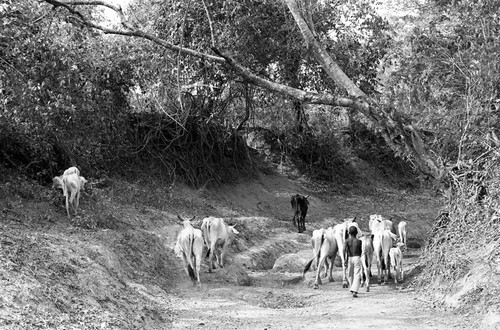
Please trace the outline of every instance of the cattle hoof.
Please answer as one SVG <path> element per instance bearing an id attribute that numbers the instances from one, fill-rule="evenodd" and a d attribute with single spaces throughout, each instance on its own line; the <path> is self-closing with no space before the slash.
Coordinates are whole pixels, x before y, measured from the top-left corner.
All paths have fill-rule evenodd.
<path id="1" fill-rule="evenodd" d="M 344 282 L 343 284 L 343 288 L 348 288 L 348 283 Z"/>
<path id="2" fill-rule="evenodd" d="M 370 292 L 370 288 L 368 286 L 366 289 L 366 292 Z"/>
<path id="3" fill-rule="evenodd" d="M 315 289 L 319 289 L 319 287 L 316 283 L 313 287 Z"/>

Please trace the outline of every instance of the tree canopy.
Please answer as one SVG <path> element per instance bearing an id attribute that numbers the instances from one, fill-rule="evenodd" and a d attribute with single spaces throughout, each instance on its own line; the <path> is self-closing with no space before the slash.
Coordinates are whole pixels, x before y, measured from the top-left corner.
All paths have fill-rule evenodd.
<path id="1" fill-rule="evenodd" d="M 146 0 L 131 1 L 126 9 L 107 1 L 46 0 L 36 4 L 8 2 L 2 6 L 5 31 L 2 36 L 4 41 L 3 71 L 12 81 L 4 90 L 18 91 L 7 95 L 4 103 L 20 105 L 19 95 L 25 94 L 34 101 L 17 116 L 35 116 L 50 113 L 44 120 L 47 125 L 61 124 L 49 118 L 60 115 L 62 120 L 71 114 L 71 120 L 85 121 L 85 111 L 76 111 L 76 105 L 95 101 L 97 107 L 107 103 L 111 117 L 114 110 L 132 105 L 145 109 L 160 108 L 181 124 L 193 111 L 208 120 L 242 129 L 254 108 L 264 109 L 272 104 L 288 105 L 299 126 L 307 125 L 304 104 L 319 104 L 350 109 L 349 113 L 382 137 L 395 154 L 407 159 L 422 173 L 442 182 L 456 168 L 496 148 L 498 125 L 498 78 L 495 74 L 498 55 L 498 43 L 494 37 L 498 28 L 495 1 L 449 3 L 428 1 L 412 9 L 414 14 L 402 16 L 390 25 L 371 1 L 350 1 L 344 2 L 303 0 L 271 1 L 167 1 L 159 3 Z M 114 13 L 118 20 L 110 23 L 102 8 Z M 27 76 L 28 63 L 41 63 L 29 69 L 34 79 Z M 401 33 L 395 25 L 415 27 Z M 118 141 L 124 138 L 116 131 L 111 135 Z M 103 139 L 112 139 L 107 131 Z M 132 39 L 121 39 L 117 36 L 128 36 Z"/>

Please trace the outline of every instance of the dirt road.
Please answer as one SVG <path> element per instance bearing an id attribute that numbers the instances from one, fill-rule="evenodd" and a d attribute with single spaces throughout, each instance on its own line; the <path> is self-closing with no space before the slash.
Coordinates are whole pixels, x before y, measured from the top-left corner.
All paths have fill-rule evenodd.
<path id="1" fill-rule="evenodd" d="M 222 215 L 225 211 L 227 216 L 253 215 L 238 222 L 251 233 L 252 237 L 245 237 L 250 248 L 231 251 L 234 259 L 242 260 L 255 266 L 247 269 L 251 285 L 236 285 L 231 273 L 239 267 L 235 265 L 208 274 L 205 264 L 201 274 L 202 288 L 193 287 L 187 280 L 179 287 L 173 303 L 175 313 L 173 325 L 174 329 L 337 329 L 360 329 L 365 328 L 382 329 L 478 329 L 465 315 L 455 315 L 433 304 L 431 296 L 424 297 L 409 286 L 412 271 L 416 266 L 421 249 L 416 247 L 405 253 L 404 268 L 408 276 L 402 284 L 377 285 L 376 264 L 372 266 L 373 279 L 370 292 L 361 291 L 358 298 L 353 298 L 347 289 L 343 289 L 341 283 L 341 268 L 334 268 L 334 283 L 325 280 L 317 291 L 312 288 L 314 272 L 310 271 L 303 280 L 299 270 L 279 272 L 265 268 L 258 266 L 266 264 L 266 259 L 274 260 L 277 256 L 309 248 L 312 229 L 329 226 L 345 217 L 357 215 L 362 227 L 367 228 L 367 215 L 374 213 L 389 215 L 397 222 L 399 218 L 409 221 L 411 230 L 410 241 L 419 246 L 423 243 L 425 234 L 439 205 L 433 197 L 411 195 L 398 191 L 390 191 L 368 196 L 333 196 L 327 200 L 309 197 L 311 204 L 307 232 L 297 235 L 289 223 L 289 196 L 301 186 L 277 176 L 269 176 L 251 184 L 236 185 L 217 192 L 221 205 L 231 205 L 231 209 L 218 210 Z M 273 215 L 274 220 L 267 219 L 265 215 Z M 259 213 L 265 218 L 255 218 Z"/>
<path id="2" fill-rule="evenodd" d="M 204 281 L 202 288 L 194 288 L 188 282 L 183 286 L 174 302 L 176 314 L 173 329 L 197 328 L 202 329 L 356 329 L 368 328 L 379 329 L 477 329 L 466 317 L 451 314 L 442 310 L 411 289 L 406 289 L 400 284 L 379 285 L 374 283 L 369 292 L 361 291 L 358 298 L 353 298 L 347 289 L 342 289 L 339 268 L 334 273 L 335 283 L 326 282 L 316 291 L 311 286 L 313 273 L 308 274 L 304 281 L 292 282 L 299 277 L 298 273 L 287 274 L 268 272 L 254 272 L 249 274 L 252 279 L 252 286 L 236 286 L 221 282 L 216 272 L 211 274 L 207 273 L 202 274 Z M 407 258 L 405 269 L 410 270 L 414 265 L 417 257 L 412 251 L 413 258 Z"/>

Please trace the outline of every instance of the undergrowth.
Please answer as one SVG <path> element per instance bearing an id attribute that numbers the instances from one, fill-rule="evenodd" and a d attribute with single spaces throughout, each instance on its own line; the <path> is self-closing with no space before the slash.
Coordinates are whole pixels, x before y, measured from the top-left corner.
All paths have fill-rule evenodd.
<path id="1" fill-rule="evenodd" d="M 477 312 L 485 312 L 492 306 L 500 306 L 500 269 L 498 265 L 500 261 L 500 188 L 500 176 L 498 164 L 500 157 L 498 151 L 496 156 L 476 168 L 469 168 L 453 173 L 447 208 L 442 210 L 435 220 L 429 235 L 429 240 L 423 254 L 422 262 L 425 266 L 417 279 L 417 286 L 424 290 L 431 290 L 440 294 L 440 298 L 452 302 L 453 307 L 468 309 L 473 305 Z"/>

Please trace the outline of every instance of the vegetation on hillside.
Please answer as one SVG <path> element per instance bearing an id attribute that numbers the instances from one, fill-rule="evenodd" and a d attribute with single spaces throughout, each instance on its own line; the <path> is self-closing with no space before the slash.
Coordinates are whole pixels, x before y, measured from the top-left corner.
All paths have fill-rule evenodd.
<path id="1" fill-rule="evenodd" d="M 500 32 L 499 2 L 495 1 L 467 1 L 453 2 L 431 1 L 427 7 L 421 8 L 420 15 L 411 34 L 399 42 L 401 46 L 391 55 L 395 70 L 388 78 L 387 95 L 406 109 L 406 115 L 411 116 L 416 124 L 429 132 L 429 142 L 436 153 L 449 164 L 447 179 L 441 188 L 448 201 L 441 214 L 437 215 L 424 256 L 425 267 L 419 278 L 419 285 L 433 289 L 456 300 L 451 305 L 463 307 L 474 305 L 479 313 L 487 311 L 486 306 L 498 306 L 500 289 L 498 282 L 499 242 L 495 238 L 500 232 L 499 172 L 500 168 L 500 61 L 500 42 L 497 37 Z"/>

